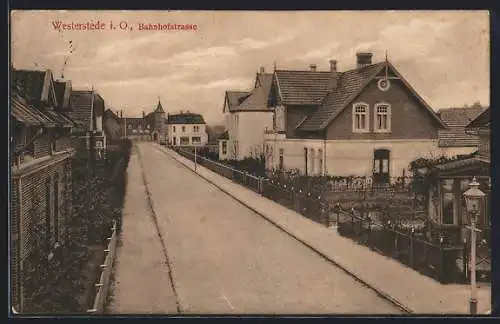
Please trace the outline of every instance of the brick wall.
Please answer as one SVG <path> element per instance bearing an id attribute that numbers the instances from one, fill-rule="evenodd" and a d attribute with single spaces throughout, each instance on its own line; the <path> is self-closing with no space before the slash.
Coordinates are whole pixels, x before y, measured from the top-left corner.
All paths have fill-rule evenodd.
<path id="1" fill-rule="evenodd" d="M 353 100 L 327 128 L 327 139 L 333 140 L 342 139 L 375 139 L 379 140 L 400 139 L 437 139 L 438 124 L 434 119 L 399 80 L 392 80 L 390 89 L 384 92 L 379 90 L 377 85 L 377 81 L 373 80 L 363 91 L 358 97 Z M 353 125 L 352 108 L 355 102 L 363 102 L 369 104 L 369 133 L 354 133 L 352 129 Z M 383 102 L 391 104 L 391 133 L 374 133 L 375 104 Z"/>
<path id="2" fill-rule="evenodd" d="M 24 279 L 26 269 L 37 267 L 36 261 L 38 257 L 46 258 L 49 252 L 48 248 L 54 244 L 57 239 L 61 243 L 65 243 L 64 238 L 66 234 L 66 219 L 70 216 L 71 204 L 71 173 L 70 158 L 42 168 L 33 173 L 21 178 L 13 179 L 13 185 L 21 181 L 20 192 L 10 197 L 21 202 L 20 208 L 11 209 L 11 218 L 15 222 L 11 224 L 13 243 L 11 250 L 16 255 L 12 261 L 19 264 L 18 272 L 13 268 L 13 278 L 21 275 Z M 18 284 L 13 284 L 13 295 L 23 299 L 23 304 L 30 303 L 29 290 L 35 288 L 30 286 L 25 281 L 21 292 Z M 59 238 L 55 238 L 55 221 L 59 223 Z M 49 213 L 53 215 L 49 230 L 47 227 L 47 218 Z M 54 215 L 57 208 L 59 215 Z M 16 227 L 19 220 L 21 227 Z M 46 236 L 50 234 L 50 241 Z M 54 183 L 57 178 L 57 187 Z M 59 192 L 55 194 L 54 188 Z M 21 236 L 17 235 L 20 231 Z"/>
<path id="3" fill-rule="evenodd" d="M 45 131 L 44 132 L 44 133 L 38 137 L 33 141 L 34 147 L 34 157 L 35 159 L 40 158 L 47 155 L 50 155 L 50 140 L 49 133 Z"/>
<path id="4" fill-rule="evenodd" d="M 18 181 L 12 181 L 10 191 L 11 198 L 10 199 L 10 261 L 11 295 L 11 301 L 12 305 L 16 310 L 20 310 L 20 298 L 19 294 L 20 290 L 19 247 L 19 231 L 18 212 L 19 208 L 18 193 Z"/>

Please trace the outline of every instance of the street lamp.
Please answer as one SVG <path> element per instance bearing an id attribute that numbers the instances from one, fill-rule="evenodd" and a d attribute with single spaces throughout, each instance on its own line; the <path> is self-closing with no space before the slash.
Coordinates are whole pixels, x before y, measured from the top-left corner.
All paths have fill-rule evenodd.
<path id="1" fill-rule="evenodd" d="M 471 245 L 470 269 L 471 277 L 471 285 L 470 308 L 470 314 L 477 314 L 477 302 L 476 279 L 476 219 L 480 209 L 480 200 L 486 195 L 479 189 L 479 185 L 475 176 L 472 181 L 469 185 L 469 189 L 463 193 L 465 200 L 468 214 L 470 215 Z"/>

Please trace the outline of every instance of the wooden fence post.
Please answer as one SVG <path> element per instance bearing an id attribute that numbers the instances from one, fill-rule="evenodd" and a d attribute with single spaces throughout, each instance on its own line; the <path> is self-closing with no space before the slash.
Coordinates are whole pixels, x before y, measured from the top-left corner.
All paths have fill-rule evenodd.
<path id="1" fill-rule="evenodd" d="M 413 246 L 414 228 L 412 227 L 410 232 L 409 253 L 409 258 L 410 266 L 413 267 L 414 265 L 414 257 Z"/>
<path id="2" fill-rule="evenodd" d="M 469 251 L 468 245 L 466 239 L 464 239 L 463 250 L 463 266 L 462 264 L 463 270 L 464 278 L 464 283 L 468 283 L 469 281 L 469 269 L 468 265 L 469 259 L 468 251 Z"/>
<path id="3" fill-rule="evenodd" d="M 440 257 L 439 260 L 440 260 L 438 272 L 438 280 L 442 285 L 444 282 L 444 252 L 443 245 L 444 247 L 443 241 L 444 243 L 443 237 L 440 237 L 440 243 L 439 248 L 440 254 L 439 252 Z"/>

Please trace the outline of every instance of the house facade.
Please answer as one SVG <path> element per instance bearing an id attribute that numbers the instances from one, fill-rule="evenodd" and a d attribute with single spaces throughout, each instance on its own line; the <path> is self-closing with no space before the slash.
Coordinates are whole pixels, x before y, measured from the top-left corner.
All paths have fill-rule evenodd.
<path id="1" fill-rule="evenodd" d="M 121 120 L 118 113 L 114 113 L 111 109 L 106 109 L 103 116 L 103 128 L 106 138 L 108 142 L 112 140 L 117 140 L 123 137 L 123 128 L 121 124 Z"/>
<path id="2" fill-rule="evenodd" d="M 468 134 L 465 129 L 468 124 L 482 113 L 485 109 L 482 107 L 466 107 L 462 108 L 454 108 L 440 109 L 437 114 L 446 125 L 447 125 L 448 129 L 438 131 L 438 143 L 440 150 L 445 157 L 450 157 L 472 153 L 477 150 L 479 143 L 479 136 L 472 134 Z"/>
<path id="3" fill-rule="evenodd" d="M 168 143 L 169 145 L 178 146 L 205 146 L 208 142 L 208 136 L 206 128 L 206 124 L 202 115 L 194 113 L 181 111 L 179 114 L 168 114 L 166 123 L 167 125 Z"/>
<path id="4" fill-rule="evenodd" d="M 65 249 L 70 239 L 70 232 L 66 221 L 70 218 L 72 207 L 71 161 L 74 154 L 71 143 L 71 129 L 74 125 L 64 111 L 68 109 L 68 98 L 59 87 L 55 87 L 51 70 L 41 71 L 13 70 L 11 82 L 10 147 L 10 166 L 11 170 L 9 223 L 10 246 L 11 299 L 13 308 L 18 312 L 23 312 L 30 304 L 30 297 L 38 287 L 33 283 L 37 280 L 37 269 L 53 255 Z"/>
<path id="5" fill-rule="evenodd" d="M 434 236 L 441 235 L 453 243 L 459 244 L 468 238 L 470 234 L 464 226 L 470 224 L 463 194 L 469 188 L 469 184 L 475 176 L 480 185 L 479 189 L 487 195 L 481 202 L 481 209 L 477 221 L 477 225 L 482 231 L 478 238 L 483 238 L 489 243 L 489 238 L 491 225 L 490 198 L 491 185 L 490 118 L 490 109 L 488 108 L 465 127 L 467 134 L 479 137 L 479 141 L 475 151 L 471 154 L 435 164 L 428 168 L 424 168 L 420 171 L 427 176 L 430 184 L 428 198 L 428 215 L 431 222 Z"/>
<path id="6" fill-rule="evenodd" d="M 438 145 L 438 131 L 447 127 L 435 113 L 388 60 L 373 64 L 371 53 L 363 52 L 356 55 L 357 68 L 342 72 L 337 71 L 337 61 L 330 60 L 330 71 L 317 71 L 315 65 L 311 66 L 309 71 L 274 70 L 269 104 L 274 107 L 274 121 L 273 130 L 265 133 L 266 169 L 296 169 L 299 173 L 307 175 L 370 176 L 377 182 L 387 182 L 392 177 L 401 176 L 411 161 L 424 156 L 437 156 L 441 154 Z"/>
<path id="7" fill-rule="evenodd" d="M 228 138 L 219 144 L 227 146 L 227 153 L 223 155 L 229 159 L 241 160 L 247 157 L 258 158 L 264 153 L 264 131 L 267 129 L 272 129 L 273 121 L 273 111 L 269 106 L 269 97 L 273 75 L 270 73 L 266 73 L 262 66 L 260 70 L 256 75 L 254 86 L 251 91 L 226 91 L 224 101 L 223 112 L 225 116 L 225 124 Z M 223 151 L 221 146 L 218 151 Z"/>
<path id="8" fill-rule="evenodd" d="M 143 110 L 142 117 L 124 117 L 122 113 L 120 113 L 120 121 L 122 125 L 125 136 L 132 139 L 149 140 L 162 143 L 166 142 L 167 136 L 167 129 L 165 116 L 165 112 L 159 99 L 155 110 L 146 115 Z"/>

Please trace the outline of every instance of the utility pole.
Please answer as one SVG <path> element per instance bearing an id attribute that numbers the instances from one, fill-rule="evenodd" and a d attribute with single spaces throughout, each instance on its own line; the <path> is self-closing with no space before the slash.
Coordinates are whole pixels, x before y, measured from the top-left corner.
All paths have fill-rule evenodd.
<path id="1" fill-rule="evenodd" d="M 197 147 L 198 146 L 194 145 L 194 169 L 196 173 L 197 170 Z"/>

